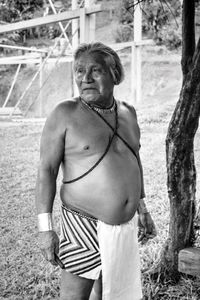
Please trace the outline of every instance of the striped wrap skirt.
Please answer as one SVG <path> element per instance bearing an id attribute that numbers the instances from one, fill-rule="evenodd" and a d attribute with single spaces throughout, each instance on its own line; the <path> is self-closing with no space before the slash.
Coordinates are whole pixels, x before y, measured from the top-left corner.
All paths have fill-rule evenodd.
<path id="1" fill-rule="evenodd" d="M 131 220 L 126 223 L 118 225 L 110 225 L 91 217 L 86 216 L 63 205 L 61 207 L 61 227 L 59 256 L 67 272 L 86 278 L 94 280 L 99 279 L 102 274 L 103 297 L 102 300 L 140 300 L 142 297 L 140 269 L 140 262 L 137 235 L 137 216 L 134 216 Z"/>

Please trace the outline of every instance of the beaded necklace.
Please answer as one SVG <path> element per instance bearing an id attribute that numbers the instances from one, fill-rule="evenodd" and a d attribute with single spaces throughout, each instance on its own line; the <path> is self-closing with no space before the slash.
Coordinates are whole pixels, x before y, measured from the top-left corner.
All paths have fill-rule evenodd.
<path id="1" fill-rule="evenodd" d="M 86 106 L 91 109 L 95 110 L 96 112 L 104 114 L 108 114 L 113 112 L 115 111 L 116 103 L 115 99 L 114 99 L 112 104 L 111 107 L 107 108 L 102 108 L 94 106 L 93 106 L 89 104 L 80 97 L 81 102 Z"/>

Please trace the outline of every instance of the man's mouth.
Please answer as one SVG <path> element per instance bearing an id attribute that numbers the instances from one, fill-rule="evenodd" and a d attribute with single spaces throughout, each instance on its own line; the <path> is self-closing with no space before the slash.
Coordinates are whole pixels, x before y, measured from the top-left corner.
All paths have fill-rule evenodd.
<path id="1" fill-rule="evenodd" d="M 92 87 L 86 87 L 88 88 L 83 88 L 83 91 L 88 90 L 96 90 L 96 88 Z"/>

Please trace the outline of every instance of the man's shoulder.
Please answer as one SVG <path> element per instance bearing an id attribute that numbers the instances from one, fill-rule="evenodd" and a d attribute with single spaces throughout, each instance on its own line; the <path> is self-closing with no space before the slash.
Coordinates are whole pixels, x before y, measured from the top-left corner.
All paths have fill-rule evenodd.
<path id="1" fill-rule="evenodd" d="M 67 115 L 65 114 L 70 114 L 76 111 L 77 107 L 78 109 L 79 102 L 78 98 L 74 98 L 70 99 L 65 99 L 58 103 L 54 109 L 53 112 L 62 114 Z"/>
<path id="2" fill-rule="evenodd" d="M 66 99 L 59 102 L 54 108 L 51 112 L 48 118 L 55 118 L 58 120 L 62 121 L 62 119 L 67 119 L 75 113 L 79 105 L 79 103 L 78 98 L 73 98 L 71 99 Z"/>
<path id="3" fill-rule="evenodd" d="M 130 113 L 135 117 L 136 117 L 136 111 L 134 107 L 134 106 L 129 103 L 125 101 L 117 101 L 118 105 L 122 112 L 127 113 L 129 112 Z"/>
<path id="4" fill-rule="evenodd" d="M 67 128 L 67 124 L 69 124 L 71 119 L 76 111 L 79 105 L 78 98 L 74 98 L 72 99 L 66 99 L 58 103 L 52 111 L 47 118 L 46 123 L 46 125 L 47 127 L 60 128 L 65 130 Z"/>

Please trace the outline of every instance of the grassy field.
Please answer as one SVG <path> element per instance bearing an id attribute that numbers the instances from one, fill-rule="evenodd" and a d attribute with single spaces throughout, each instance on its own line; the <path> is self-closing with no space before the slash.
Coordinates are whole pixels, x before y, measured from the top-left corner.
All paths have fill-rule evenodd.
<path id="1" fill-rule="evenodd" d="M 20 300 L 37 299 L 58 299 L 60 270 L 53 267 L 44 260 L 37 246 L 36 231 L 37 233 L 34 202 L 34 193 L 36 173 L 39 156 L 39 144 L 43 123 L 38 121 L 32 122 L 9 122 L 0 120 L 0 161 L 1 165 L 0 188 L 1 213 L 0 218 L 1 237 L 0 266 L 0 299 Z M 178 96 L 177 92 L 179 88 L 176 83 L 178 71 L 178 60 L 174 65 L 168 56 L 169 61 L 156 63 L 154 59 L 149 65 L 142 66 L 146 77 L 149 75 L 144 92 L 144 102 L 136 105 L 139 123 L 141 128 L 141 156 L 144 168 L 144 176 L 147 196 L 146 201 L 157 227 L 158 233 L 157 237 L 140 246 L 142 268 L 142 272 L 152 268 L 159 259 L 161 249 L 168 234 L 169 214 L 169 206 L 166 183 L 165 139 L 169 122 Z M 157 282 L 152 282 L 148 276 L 143 276 L 144 300 L 161 299 L 167 299 L 196 300 L 200 299 L 200 278 L 193 278 L 183 277 L 178 285 L 173 285 L 169 282 L 162 286 Z M 200 135 L 197 131 L 195 143 L 195 155 L 198 172 L 200 168 Z M 57 196 L 54 207 L 54 218 L 57 230 L 59 230 L 59 200 Z M 154 91 L 148 93 L 150 85 Z M 156 86 L 162 76 L 163 80 Z M 197 190 L 197 199 L 199 202 L 199 194 Z"/>

